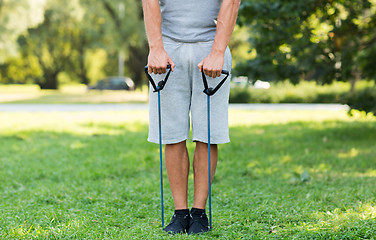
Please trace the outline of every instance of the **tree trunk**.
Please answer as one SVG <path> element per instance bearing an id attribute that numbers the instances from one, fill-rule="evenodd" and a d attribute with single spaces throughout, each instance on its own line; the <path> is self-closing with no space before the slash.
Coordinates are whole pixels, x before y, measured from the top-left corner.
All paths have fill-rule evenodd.
<path id="1" fill-rule="evenodd" d="M 57 77 L 59 72 L 47 73 L 45 71 L 43 78 L 44 76 L 44 81 L 39 82 L 38 85 L 39 85 L 41 89 L 51 89 L 55 90 L 58 89 L 58 81 Z"/>
<path id="2" fill-rule="evenodd" d="M 352 69 L 352 73 L 353 77 L 350 81 L 351 86 L 350 91 L 352 94 L 355 93 L 356 88 L 356 84 L 360 79 L 361 81 L 361 72 L 357 70 L 358 69 L 354 66 Z"/>
<path id="3" fill-rule="evenodd" d="M 86 85 L 90 84 L 89 83 L 89 79 L 84 72 L 81 77 L 81 83 L 85 84 Z"/>
<path id="4" fill-rule="evenodd" d="M 141 86 L 142 84 L 142 76 L 144 73 L 143 69 L 142 71 L 134 71 L 134 76 L 135 88 L 137 88 Z"/>
<path id="5" fill-rule="evenodd" d="M 135 88 L 139 87 L 143 84 L 143 80 L 144 70 L 143 72 L 144 67 L 147 62 L 147 43 L 145 42 L 143 47 L 134 47 L 130 46 L 129 51 L 129 57 L 127 61 L 127 64 L 129 68 L 135 83 Z"/>
<path id="6" fill-rule="evenodd" d="M 80 39 L 79 46 L 78 50 L 80 55 L 79 58 L 79 69 L 78 74 L 81 80 L 81 83 L 88 85 L 89 83 L 89 78 L 87 77 L 87 73 L 88 71 L 86 66 L 85 65 L 85 48 L 87 41 L 85 37 L 85 35 L 82 35 Z"/>
<path id="7" fill-rule="evenodd" d="M 80 51 L 79 64 L 79 76 L 81 80 L 81 84 L 82 83 L 86 85 L 90 84 L 89 83 L 89 78 L 87 76 L 87 70 L 85 64 L 85 59 L 83 51 Z"/>
<path id="8" fill-rule="evenodd" d="M 355 94 L 356 84 L 357 79 L 356 78 L 352 78 L 350 81 L 351 86 L 350 91 L 353 95 L 354 92 Z"/>

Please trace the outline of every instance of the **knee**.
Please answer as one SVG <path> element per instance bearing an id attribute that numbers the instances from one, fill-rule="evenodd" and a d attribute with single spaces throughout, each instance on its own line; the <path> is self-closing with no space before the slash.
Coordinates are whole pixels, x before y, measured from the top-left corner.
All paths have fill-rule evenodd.
<path id="1" fill-rule="evenodd" d="M 196 148 L 201 149 L 206 149 L 208 148 L 208 144 L 203 142 L 197 141 L 196 142 Z M 217 149 L 217 144 L 211 144 L 210 147 L 211 145 L 211 149 Z"/>
<path id="2" fill-rule="evenodd" d="M 166 152 L 167 151 L 172 150 L 185 149 L 186 147 L 186 142 L 184 139 L 184 141 L 176 143 L 168 144 L 165 145 Z"/>

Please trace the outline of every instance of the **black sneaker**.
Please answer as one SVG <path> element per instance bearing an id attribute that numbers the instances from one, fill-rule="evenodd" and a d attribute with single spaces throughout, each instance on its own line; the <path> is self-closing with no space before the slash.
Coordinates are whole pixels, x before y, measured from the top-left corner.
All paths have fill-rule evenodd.
<path id="1" fill-rule="evenodd" d="M 206 213 L 203 211 L 199 212 L 195 209 L 192 209 L 190 217 L 188 232 L 188 234 L 201 234 L 210 231 L 209 227 L 208 220 Z"/>
<path id="2" fill-rule="evenodd" d="M 172 217 L 171 222 L 162 230 L 170 234 L 185 233 L 189 225 L 189 218 L 190 220 L 189 214 L 174 214 Z"/>

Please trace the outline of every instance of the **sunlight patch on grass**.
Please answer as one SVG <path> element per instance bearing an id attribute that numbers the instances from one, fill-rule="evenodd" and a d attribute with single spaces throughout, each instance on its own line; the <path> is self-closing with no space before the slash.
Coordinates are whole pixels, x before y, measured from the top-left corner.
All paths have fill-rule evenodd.
<path id="1" fill-rule="evenodd" d="M 291 155 L 287 154 L 288 155 L 284 155 L 281 160 L 282 163 L 287 163 L 291 162 L 292 158 Z"/>
<path id="2" fill-rule="evenodd" d="M 80 149 L 85 148 L 86 144 L 85 144 L 80 141 L 76 141 L 70 144 L 70 146 L 71 149 Z"/>
<path id="3" fill-rule="evenodd" d="M 326 172 L 331 170 L 332 168 L 332 166 L 326 163 L 320 163 L 317 167 L 312 169 L 312 171 L 322 172 Z"/>
<path id="4" fill-rule="evenodd" d="M 265 111 L 251 111 L 233 110 L 229 110 L 229 120 L 230 126 L 244 126 L 261 125 L 280 124 L 284 124 L 292 122 L 300 121 L 305 122 L 321 122 L 330 120 L 353 121 L 358 118 L 349 118 L 349 117 L 346 111 L 337 112 L 329 111 Z M 259 135 L 263 133 L 260 129 Z"/>
<path id="5" fill-rule="evenodd" d="M 28 99 L 16 101 L 11 101 L 14 103 L 42 104 L 73 104 L 77 103 L 84 104 L 95 104 L 118 103 L 147 103 L 148 97 L 145 93 L 139 92 L 130 92 L 108 91 L 97 91 L 93 90 L 84 94 L 74 93 L 69 93 L 52 92 L 47 90 L 43 90 L 40 94 L 32 99 L 29 97 Z"/>
<path id="6" fill-rule="evenodd" d="M 35 225 L 26 223 L 26 222 L 20 225 L 12 227 L 9 229 L 8 236 L 14 238 L 23 238 L 21 239 L 33 237 L 34 238 L 45 237 L 53 235 L 58 235 L 64 232 L 70 232 L 74 233 L 74 231 L 77 231 L 84 223 L 80 220 L 75 219 L 65 224 L 60 223 L 56 226 L 52 226 L 44 227 L 40 225 Z M 55 219 L 53 219 L 49 222 L 53 224 L 53 223 Z"/>
<path id="7" fill-rule="evenodd" d="M 345 227 L 343 226 L 350 226 L 356 222 L 360 220 L 367 220 L 376 218 L 376 208 L 374 204 L 370 203 L 364 203 L 360 202 L 358 206 L 354 208 L 350 208 L 344 209 L 337 208 L 331 211 L 321 212 L 316 212 L 312 214 L 313 218 L 317 219 L 318 223 L 316 224 L 307 224 L 303 226 L 299 226 L 298 228 L 305 228 L 312 231 L 318 231 L 323 228 L 331 229 L 335 231 L 339 231 Z"/>
<path id="8" fill-rule="evenodd" d="M 338 156 L 340 158 L 353 158 L 358 156 L 359 152 L 359 150 L 355 148 L 351 148 L 348 152 L 343 153 L 339 153 Z"/>
<path id="9" fill-rule="evenodd" d="M 74 94 L 85 94 L 87 91 L 87 86 L 84 84 L 78 84 L 76 85 L 62 85 L 59 90 L 61 93 Z"/>
<path id="10" fill-rule="evenodd" d="M 140 90 L 133 91 L 117 90 L 118 91 L 112 90 L 92 90 L 88 91 L 86 85 L 80 84 L 75 85 L 62 85 L 59 90 L 41 90 L 38 85 L 0 85 L 0 102 L 9 103 L 43 104 L 91 103 L 146 103 L 148 99 L 148 90 L 146 87 Z"/>
<path id="11" fill-rule="evenodd" d="M 4 94 L 5 93 L 17 93 L 21 94 L 23 93 L 30 94 L 37 93 L 40 91 L 40 87 L 37 85 L 32 85 L 14 84 L 7 85 L 3 84 L 0 84 L 0 93 Z"/>
<path id="12" fill-rule="evenodd" d="M 289 236 L 294 233 L 295 239 L 359 239 L 373 239 L 374 235 L 374 231 L 373 227 L 376 223 L 376 206 L 372 203 L 365 203 L 359 202 L 358 207 L 344 208 L 338 208 L 328 211 L 317 211 L 311 214 L 309 219 L 307 219 L 298 223 L 287 223 L 286 225 L 274 226 L 273 231 L 269 232 L 273 235 L 276 233 Z"/>
<path id="13" fill-rule="evenodd" d="M 376 169 L 368 169 L 367 171 L 363 172 L 347 172 L 342 174 L 343 176 L 348 177 L 376 177 Z"/>
<path id="14" fill-rule="evenodd" d="M 28 135 L 27 131 L 35 130 L 39 130 L 42 132 L 50 131 L 71 133 L 77 135 L 92 135 L 97 134 L 114 135 L 118 135 L 125 129 L 132 132 L 136 132 L 142 130 L 147 123 L 148 119 L 148 115 L 147 111 L 126 111 L 122 112 L 97 112 L 52 113 L 0 113 L 0 132 L 3 134 L 24 140 L 28 140 Z M 16 135 L 12 134 L 16 132 L 18 133 Z"/>

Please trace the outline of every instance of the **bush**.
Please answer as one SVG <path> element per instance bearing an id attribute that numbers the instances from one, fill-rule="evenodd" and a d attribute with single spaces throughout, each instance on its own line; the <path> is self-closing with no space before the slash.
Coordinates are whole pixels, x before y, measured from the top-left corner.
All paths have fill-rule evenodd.
<path id="1" fill-rule="evenodd" d="M 350 88 L 350 84 L 345 82 L 340 82 L 336 81 L 329 85 L 318 85 L 314 82 L 310 81 L 303 81 L 296 85 L 294 85 L 287 81 L 280 82 L 272 82 L 270 89 L 261 89 L 241 87 L 232 87 L 230 94 L 230 103 L 331 103 L 356 104 L 356 106 L 365 106 L 368 110 L 373 103 L 372 100 L 376 93 L 376 89 L 373 82 L 365 81 L 361 81 L 357 83 L 357 94 L 353 96 L 349 94 Z M 364 93 L 365 89 L 370 89 L 365 92 Z"/>
<path id="2" fill-rule="evenodd" d="M 240 88 L 239 87 L 231 89 L 230 93 L 229 102 L 232 103 L 250 103 L 251 101 L 251 95 L 247 88 Z"/>
<path id="3" fill-rule="evenodd" d="M 355 109 L 360 111 L 364 111 L 367 113 L 373 112 L 376 116 L 376 88 L 374 87 L 370 87 L 357 92 L 353 94 L 348 94 L 344 96 L 343 103 L 345 103 L 349 105 L 351 109 Z"/>
<path id="4" fill-rule="evenodd" d="M 313 101 L 313 103 L 340 103 L 340 102 L 342 98 L 343 92 L 342 94 L 340 93 L 330 92 L 326 92 L 324 93 L 318 93 Z"/>

